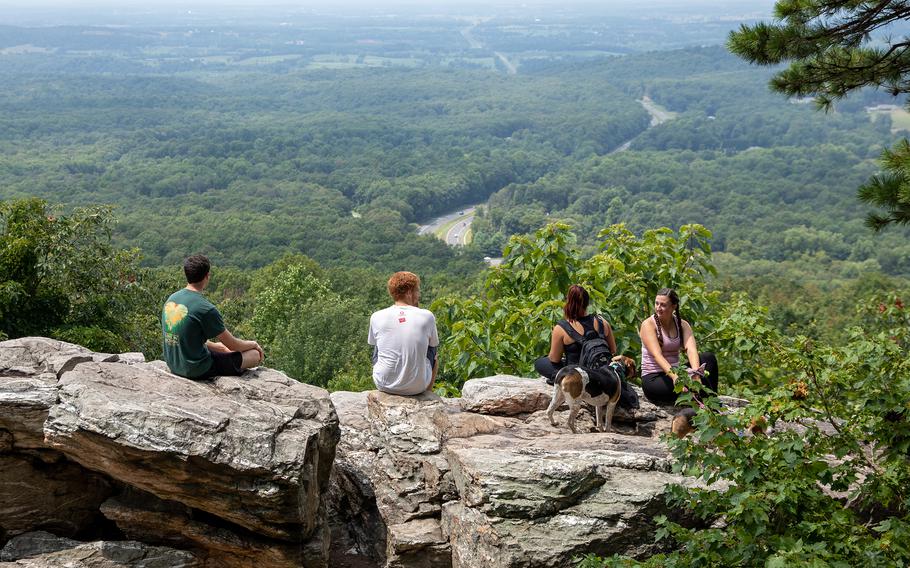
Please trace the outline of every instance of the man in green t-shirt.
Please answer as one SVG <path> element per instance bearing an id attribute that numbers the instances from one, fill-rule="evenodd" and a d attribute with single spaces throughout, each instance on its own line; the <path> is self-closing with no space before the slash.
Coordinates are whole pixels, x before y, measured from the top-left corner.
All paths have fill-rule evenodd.
<path id="1" fill-rule="evenodd" d="M 172 294 L 163 307 L 161 318 L 163 337 L 164 358 L 172 373 L 191 379 L 203 379 L 225 375 L 240 375 L 245 370 L 259 365 L 264 359 L 264 352 L 257 342 L 235 338 L 225 327 L 220 312 L 201 294 L 210 281 L 210 263 L 207 257 L 193 254 L 184 261 L 184 271 L 188 283 L 186 287 Z"/>

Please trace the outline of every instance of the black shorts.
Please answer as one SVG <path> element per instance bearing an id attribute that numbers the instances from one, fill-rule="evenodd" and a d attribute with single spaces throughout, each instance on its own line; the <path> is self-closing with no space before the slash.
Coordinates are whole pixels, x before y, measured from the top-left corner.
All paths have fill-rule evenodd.
<path id="1" fill-rule="evenodd" d="M 207 372 L 200 376 L 193 379 L 196 380 L 202 380 L 209 379 L 216 376 L 240 376 L 244 370 L 242 367 L 242 352 L 234 351 L 226 353 L 213 351 L 211 354 L 213 358 L 213 363 L 211 368 Z"/>

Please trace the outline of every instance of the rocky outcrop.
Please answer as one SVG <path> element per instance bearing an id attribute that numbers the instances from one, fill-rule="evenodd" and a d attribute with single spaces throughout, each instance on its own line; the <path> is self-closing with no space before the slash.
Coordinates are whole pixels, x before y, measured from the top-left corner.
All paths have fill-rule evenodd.
<path id="1" fill-rule="evenodd" d="M 525 568 L 570 566 L 572 558 L 588 553 L 644 555 L 655 551 L 653 517 L 669 513 L 664 498 L 668 484 L 688 482 L 671 472 L 668 452 L 660 436 L 669 429 L 667 411 L 642 400 L 640 409 L 616 412 L 613 433 L 593 433 L 593 415 L 584 409 L 578 418 L 582 433 L 572 434 L 565 425 L 566 410 L 557 412 L 558 426 L 552 426 L 544 413 L 553 389 L 538 379 L 499 376 L 468 381 L 460 399 L 445 399 L 430 393 L 406 398 L 377 392 L 331 394 L 264 368 L 236 376 L 195 383 L 169 374 L 161 362 L 145 363 L 138 354 L 99 354 L 68 344 L 39 337 L 0 342 L 0 546 L 0 566 L 267 568 L 271 567 L 342 568 Z"/>
<path id="2" fill-rule="evenodd" d="M 664 498 L 667 484 L 687 481 L 671 473 L 667 450 L 659 436 L 669 428 L 667 411 L 642 400 L 640 409 L 616 412 L 615 433 L 572 434 L 565 425 L 565 409 L 557 414 L 560 426 L 552 427 L 544 414 L 553 389 L 539 380 L 503 376 L 467 381 L 460 399 L 444 399 L 432 394 L 404 398 L 380 393 L 332 393 L 342 430 L 333 479 L 334 502 L 343 505 L 331 511 L 334 526 L 348 527 L 342 536 L 349 555 L 336 557 L 333 566 L 536 567 L 569 566 L 573 557 L 587 553 L 643 555 L 655 551 L 653 517 L 668 512 Z M 592 413 L 583 411 L 580 423 L 593 426 Z M 370 544 L 384 541 L 384 554 Z"/>
<path id="3" fill-rule="evenodd" d="M 221 377 L 205 382 L 188 381 L 162 370 L 160 365 L 139 362 L 135 356 L 96 354 L 76 346 L 37 337 L 0 342 L 0 509 L 0 537 L 4 539 L 36 529 L 46 529 L 58 535 L 90 538 L 123 533 L 153 544 L 166 544 L 188 549 L 203 566 L 327 566 L 329 540 L 324 503 L 339 433 L 337 416 L 326 391 L 290 379 L 275 370 L 259 369 L 238 377 Z"/>

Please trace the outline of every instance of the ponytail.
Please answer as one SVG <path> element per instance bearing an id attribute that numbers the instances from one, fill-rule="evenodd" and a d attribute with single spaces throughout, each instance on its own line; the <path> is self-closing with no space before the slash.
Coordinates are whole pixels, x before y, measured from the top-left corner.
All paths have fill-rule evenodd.
<path id="1" fill-rule="evenodd" d="M 576 285 L 572 285 L 569 289 L 566 295 L 566 301 L 564 307 L 564 315 L 567 321 L 576 321 L 585 315 L 590 299 L 588 292 L 582 286 Z"/>

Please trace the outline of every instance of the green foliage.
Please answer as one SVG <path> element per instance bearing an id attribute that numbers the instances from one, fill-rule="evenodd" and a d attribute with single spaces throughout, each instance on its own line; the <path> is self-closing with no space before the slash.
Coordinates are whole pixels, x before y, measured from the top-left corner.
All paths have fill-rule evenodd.
<path id="1" fill-rule="evenodd" d="M 826 342 L 843 342 L 852 327 L 866 324 L 865 315 L 856 307 L 871 296 L 902 290 L 905 297 L 910 297 L 907 280 L 883 275 L 872 262 L 833 261 L 829 258 L 806 255 L 797 260 L 776 263 L 768 261 L 746 261 L 728 254 L 721 253 L 714 256 L 719 274 L 712 282 L 722 293 L 722 297 L 727 298 L 747 290 L 749 298 L 756 304 L 767 307 L 769 320 L 776 330 L 790 334 L 806 334 Z"/>
<path id="2" fill-rule="evenodd" d="M 534 359 L 549 352 L 551 330 L 561 316 L 566 289 L 575 282 L 587 288 L 591 297 L 590 313 L 602 313 L 613 326 L 619 351 L 637 357 L 640 350 L 639 323 L 651 313 L 654 297 L 659 287 L 672 286 L 680 292 L 682 315 L 692 323 L 703 350 L 715 349 L 730 369 L 745 369 L 731 374 L 739 384 L 760 382 L 762 376 L 741 363 L 758 357 L 756 338 L 770 331 L 765 313 L 741 297 L 723 305 L 717 292 L 707 291 L 704 281 L 714 270 L 710 257 L 710 232 L 698 225 L 683 226 L 677 234 L 667 228 L 647 231 L 639 238 L 620 224 L 600 231 L 600 253 L 584 258 L 567 224 L 553 223 L 537 231 L 533 237 L 513 236 L 504 252 L 505 262 L 489 272 L 485 293 L 477 297 L 442 297 L 431 305 L 439 323 L 442 342 L 442 378 L 456 388 L 469 378 L 505 373 L 527 376 L 532 373 Z"/>
<path id="3" fill-rule="evenodd" d="M 766 364 L 774 367 L 779 381 L 764 394 L 753 395 L 750 406 L 733 413 L 719 407 L 713 400 L 695 416 L 696 432 L 689 439 L 669 441 L 675 460 L 674 470 L 698 480 L 702 485 L 674 486 L 670 494 L 670 504 L 688 511 L 701 522 L 697 527 L 686 526 L 662 516 L 656 536 L 676 551 L 640 562 L 616 557 L 604 561 L 590 556 L 582 561 L 581 566 L 902 566 L 910 563 L 910 549 L 907 538 L 910 524 L 910 362 L 905 355 L 910 344 L 910 312 L 900 299 L 892 297 L 869 305 L 866 328 L 852 328 L 845 343 L 821 344 L 806 336 L 767 336 L 763 343 Z M 743 435 L 758 420 L 771 426 L 771 435 Z"/>
<path id="4" fill-rule="evenodd" d="M 884 149 L 881 161 L 886 173 L 873 176 L 870 181 L 860 187 L 858 193 L 860 200 L 868 204 L 887 210 L 887 215 L 872 213 L 867 218 L 867 225 L 873 229 L 879 231 L 890 225 L 903 225 L 910 224 L 910 143 L 905 139 L 896 144 L 892 150 Z"/>
<path id="5" fill-rule="evenodd" d="M 331 290 L 328 282 L 314 274 L 312 260 L 292 257 L 277 262 L 275 268 L 267 267 L 259 279 L 254 279 L 253 316 L 241 329 L 249 332 L 264 348 L 269 366 L 282 370 L 292 377 L 311 384 L 359 389 L 366 384 L 364 377 L 369 377 L 369 353 L 365 340 L 370 313 L 353 299 L 340 296 Z"/>
<path id="6" fill-rule="evenodd" d="M 115 242 L 141 246 L 147 266 L 174 265 L 192 250 L 208 254 L 216 264 L 258 269 L 289 252 L 306 254 L 325 266 L 412 270 L 422 274 L 447 273 L 463 279 L 481 270 L 480 254 L 460 254 L 435 238 L 417 235 L 412 223 L 484 199 L 507 184 L 531 181 L 577 156 L 608 152 L 648 128 L 648 113 L 604 78 L 584 76 L 584 82 L 549 76 L 506 77 L 483 71 L 403 69 L 267 72 L 258 67 L 227 73 L 214 65 L 211 72 L 182 76 L 102 76 L 65 73 L 53 79 L 17 72 L 10 88 L 0 91 L 0 182 L 4 195 L 66 199 L 66 205 L 107 202 L 119 206 L 120 223 Z"/>
<path id="7" fill-rule="evenodd" d="M 52 214 L 44 201 L 32 198 L 0 202 L 0 332 L 6 337 L 17 337 L 31 335 L 53 336 L 101 351 L 122 351 L 130 345 L 127 339 L 133 332 L 132 312 L 139 289 L 136 279 L 137 251 L 119 250 L 110 243 L 113 220 L 109 207 L 78 208 L 67 216 Z"/>
<path id="8" fill-rule="evenodd" d="M 772 84 L 775 89 L 790 95 L 802 96 L 816 93 L 821 104 L 826 105 L 855 89 L 867 85 L 881 86 L 894 93 L 909 92 L 902 79 L 908 56 L 900 43 L 893 50 L 889 41 L 873 43 L 873 32 L 892 23 L 906 20 L 910 11 L 910 3 L 905 1 L 875 2 L 845 2 L 838 0 L 823 0 L 812 2 L 793 0 L 779 0 L 775 6 L 776 22 L 741 26 L 740 30 L 730 34 L 728 46 L 732 52 L 753 63 L 770 66 L 790 61 L 791 65 L 777 73 Z"/>
<path id="9" fill-rule="evenodd" d="M 822 255 L 831 261 L 876 262 L 878 269 L 890 274 L 907 274 L 910 251 L 906 230 L 873 237 L 863 225 L 865 212 L 856 205 L 855 189 L 875 171 L 865 154 L 872 143 L 868 138 L 860 155 L 842 146 L 822 145 L 809 148 L 758 148 L 730 155 L 719 152 L 661 151 L 625 152 L 591 159 L 573 169 L 566 169 L 527 184 L 513 184 L 490 197 L 488 214 L 477 228 L 478 235 L 531 233 L 544 222 L 559 220 L 575 226 L 582 247 L 597 247 L 596 235 L 605 222 L 622 222 L 637 234 L 657 226 L 677 227 L 695 222 L 712 228 L 713 248 L 747 260 L 802 261 L 807 257 Z"/>
<path id="10" fill-rule="evenodd" d="M 568 269 L 577 261 L 577 252 L 571 248 L 572 237 L 566 225 L 548 225 L 533 237 L 513 237 L 504 252 L 506 260 L 500 267 L 491 269 L 487 280 L 485 296 L 468 298 L 449 296 L 436 300 L 430 308 L 436 316 L 441 340 L 440 356 L 441 378 L 457 388 L 467 379 L 478 376 L 487 376 L 499 373 L 527 374 L 533 361 L 532 355 L 548 344 L 555 312 L 562 304 L 557 298 L 571 275 Z"/>
<path id="11" fill-rule="evenodd" d="M 790 61 L 790 66 L 776 73 L 771 82 L 772 89 L 791 96 L 814 95 L 819 106 L 830 110 L 834 101 L 866 86 L 883 88 L 895 96 L 910 92 L 907 81 L 910 59 L 905 41 L 876 37 L 878 31 L 896 23 L 903 23 L 910 18 L 910 3 L 903 1 L 877 2 L 844 2 L 837 0 L 802 2 L 794 0 L 780 0 L 775 4 L 776 22 L 743 25 L 739 31 L 731 33 L 728 45 L 732 52 L 753 63 L 770 66 Z M 886 209 L 887 215 L 872 213 L 867 218 L 868 225 L 878 231 L 891 224 L 910 224 L 910 192 L 906 189 L 910 171 L 907 166 L 910 147 L 905 141 L 885 153 L 882 160 L 886 173 L 873 178 L 858 191 L 861 201 Z"/>

